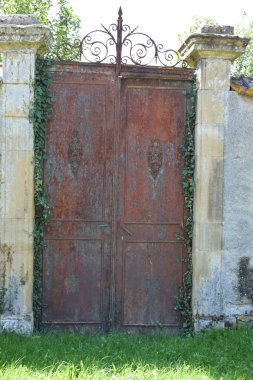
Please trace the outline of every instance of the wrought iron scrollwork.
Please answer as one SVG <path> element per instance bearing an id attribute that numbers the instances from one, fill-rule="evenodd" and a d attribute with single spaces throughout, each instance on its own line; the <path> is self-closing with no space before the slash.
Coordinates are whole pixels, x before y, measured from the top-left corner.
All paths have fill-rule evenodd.
<path id="1" fill-rule="evenodd" d="M 131 29 L 129 25 L 123 24 L 122 11 L 120 6 L 117 23 L 113 23 L 107 28 L 101 24 L 101 28 L 90 32 L 80 40 L 75 40 L 73 44 L 65 44 L 63 51 L 73 51 L 75 49 L 80 61 L 95 63 L 103 63 L 116 64 L 119 73 L 121 65 L 127 64 L 131 64 L 143 66 L 152 65 L 158 66 L 173 67 L 177 66 L 186 67 L 186 63 L 180 59 L 178 52 L 172 49 L 167 49 L 161 44 L 156 44 L 152 38 L 146 34 L 138 31 L 138 27 Z"/>
<path id="2" fill-rule="evenodd" d="M 102 29 L 93 31 L 89 33 L 82 39 L 81 44 L 80 58 L 86 62 L 99 63 L 105 62 L 113 64 L 116 64 L 116 58 L 115 51 L 116 41 L 113 32 L 117 31 L 117 24 L 112 24 L 107 28 L 101 24 Z M 99 36 L 99 40 L 97 39 Z"/>
<path id="3" fill-rule="evenodd" d="M 122 59 L 121 63 L 124 64 L 133 63 L 131 64 L 146 66 L 152 64 L 162 66 L 173 67 L 177 65 L 181 62 L 179 55 L 175 50 L 171 49 L 166 50 L 162 44 L 157 45 L 151 37 L 144 33 L 138 32 L 136 27 L 132 31 L 128 25 L 124 25 L 123 30 L 126 34 L 122 42 Z"/>

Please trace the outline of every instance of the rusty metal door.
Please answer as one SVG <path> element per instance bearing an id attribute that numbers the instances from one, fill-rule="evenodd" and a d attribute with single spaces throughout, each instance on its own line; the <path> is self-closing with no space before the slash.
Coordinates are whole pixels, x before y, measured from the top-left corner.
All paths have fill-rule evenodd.
<path id="1" fill-rule="evenodd" d="M 178 315 L 175 311 L 176 298 L 178 294 L 178 290 L 182 283 L 183 259 L 184 254 L 183 243 L 176 238 L 181 232 L 181 227 L 183 223 L 183 200 L 180 182 L 182 166 L 181 167 L 180 149 L 183 139 L 186 100 L 185 95 L 185 83 L 169 80 L 169 73 L 163 79 L 159 79 L 159 69 L 150 69 L 140 75 L 128 72 L 121 82 L 121 111 L 119 141 L 119 190 L 116 271 L 116 317 L 117 326 L 129 330 L 149 330 L 157 326 L 171 328 L 179 325 Z"/>
<path id="2" fill-rule="evenodd" d="M 53 116 L 47 127 L 46 146 L 46 156 L 44 171 L 44 176 L 47 200 L 52 207 L 52 215 L 45 231 L 46 247 L 43 256 L 43 303 L 42 324 L 53 325 L 62 329 L 77 328 L 81 330 L 104 330 L 109 320 L 109 303 L 112 237 L 112 217 L 113 213 L 112 200 L 113 183 L 115 76 L 113 67 L 101 69 L 94 67 L 61 64 L 52 74 L 53 78 L 52 92 L 56 99 L 53 108 Z"/>
<path id="3" fill-rule="evenodd" d="M 60 64 L 54 68 L 52 91 L 56 99 L 53 108 L 53 116 L 48 125 L 46 141 L 47 157 L 45 161 L 44 175 L 47 198 L 52 207 L 52 216 L 45 230 L 46 247 L 43 256 L 43 304 L 42 323 L 56 328 L 95 331 L 105 331 L 111 328 L 131 330 L 151 330 L 159 325 L 169 329 L 180 326 L 179 317 L 174 308 L 182 281 L 184 252 L 182 242 L 177 239 L 183 220 L 183 200 L 180 182 L 181 172 L 180 146 L 183 140 L 186 99 L 185 94 L 190 85 L 189 71 L 181 69 L 168 70 L 155 68 L 146 69 L 133 67 L 126 68 L 119 79 L 115 74 L 115 68 L 110 66 L 75 64 Z"/>

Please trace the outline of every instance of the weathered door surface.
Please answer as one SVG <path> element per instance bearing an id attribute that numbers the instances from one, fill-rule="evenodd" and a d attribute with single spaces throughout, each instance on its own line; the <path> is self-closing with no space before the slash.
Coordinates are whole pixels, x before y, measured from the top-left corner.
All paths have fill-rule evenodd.
<path id="1" fill-rule="evenodd" d="M 117 262 L 117 304 L 119 312 L 120 325 L 126 327 L 142 327 L 158 325 L 167 326 L 178 326 L 177 316 L 174 310 L 178 288 L 181 284 L 183 247 L 176 237 L 180 232 L 180 227 L 183 223 L 183 201 L 180 183 L 181 172 L 180 149 L 184 125 L 185 103 L 185 96 L 182 89 L 173 89 L 169 81 L 164 81 L 145 79 L 129 79 L 122 82 L 119 166 L 119 192 L 120 196 L 118 208 L 118 241 L 116 258 Z"/>
<path id="2" fill-rule="evenodd" d="M 184 255 L 183 245 L 177 238 L 183 223 L 183 198 L 180 184 L 181 172 L 180 147 L 182 143 L 186 108 L 186 92 L 191 84 L 190 75 L 186 69 L 166 69 L 150 68 L 146 70 L 130 67 L 125 69 L 120 78 L 115 75 L 115 68 L 108 65 L 60 64 L 54 69 L 52 91 L 56 99 L 53 108 L 53 116 L 48 125 L 46 144 L 47 155 L 44 171 L 47 198 L 52 206 L 52 216 L 45 230 L 46 248 L 43 255 L 43 307 L 42 324 L 61 328 L 102 331 L 112 328 L 142 331 L 159 326 L 174 328 L 181 324 L 174 307 L 182 281 L 182 259 Z"/>
<path id="3" fill-rule="evenodd" d="M 43 259 L 43 323 L 85 326 L 92 328 L 104 329 L 108 320 L 111 260 L 112 230 L 112 205 L 114 146 L 114 81 L 113 68 L 104 72 L 70 65 L 61 67 L 62 72 L 55 72 L 52 92 L 56 99 L 53 109 L 53 116 L 48 126 L 46 144 L 47 158 L 45 162 L 44 176 L 48 201 L 52 206 L 52 217 L 45 231 L 46 247 Z"/>

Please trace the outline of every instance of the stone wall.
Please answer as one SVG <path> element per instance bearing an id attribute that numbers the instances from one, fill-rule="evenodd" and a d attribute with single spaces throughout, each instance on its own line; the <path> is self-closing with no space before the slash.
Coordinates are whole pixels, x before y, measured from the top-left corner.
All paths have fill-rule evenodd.
<path id="1" fill-rule="evenodd" d="M 230 91 L 227 104 L 224 153 L 224 200 L 223 211 L 224 217 L 223 240 L 222 267 L 222 286 L 223 312 L 226 320 L 234 324 L 239 321 L 245 321 L 253 319 L 253 307 L 252 303 L 253 299 L 253 97 L 238 95 L 235 91 Z"/>

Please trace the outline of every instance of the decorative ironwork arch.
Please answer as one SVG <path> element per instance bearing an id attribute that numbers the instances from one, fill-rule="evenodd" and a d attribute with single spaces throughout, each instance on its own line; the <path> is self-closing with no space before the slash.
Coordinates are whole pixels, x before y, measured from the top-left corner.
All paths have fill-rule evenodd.
<path id="1" fill-rule="evenodd" d="M 101 23 L 102 29 L 93 30 L 87 34 L 81 39 L 74 40 L 73 44 L 67 43 L 61 48 L 64 55 L 69 53 L 73 56 L 77 56 L 80 61 L 94 63 L 107 63 L 116 65 L 118 74 L 121 70 L 121 66 L 127 64 L 132 64 L 142 66 L 154 65 L 157 66 L 174 67 L 176 66 L 187 67 L 186 62 L 181 60 L 178 52 L 172 49 L 167 49 L 161 44 L 156 44 L 154 40 L 147 34 L 137 31 L 138 27 L 132 29 L 128 24 L 123 24 L 122 9 L 120 6 L 118 13 L 118 17 L 117 24 L 113 23 L 107 28 Z"/>

